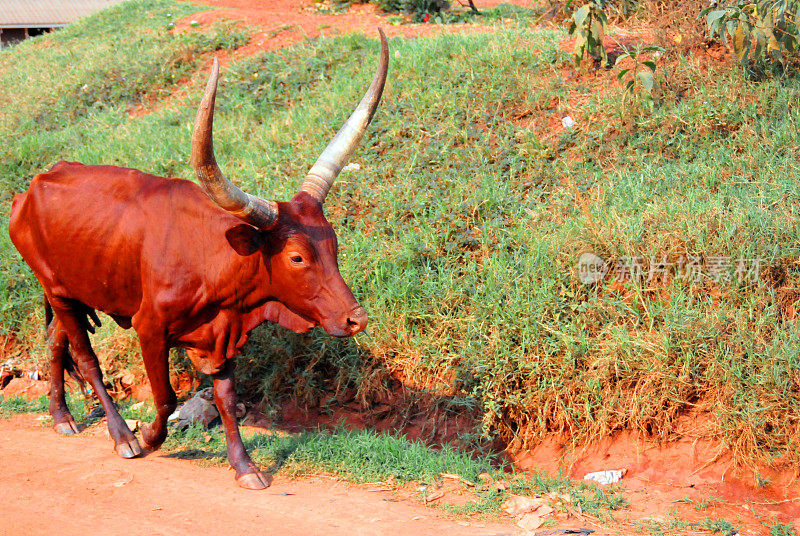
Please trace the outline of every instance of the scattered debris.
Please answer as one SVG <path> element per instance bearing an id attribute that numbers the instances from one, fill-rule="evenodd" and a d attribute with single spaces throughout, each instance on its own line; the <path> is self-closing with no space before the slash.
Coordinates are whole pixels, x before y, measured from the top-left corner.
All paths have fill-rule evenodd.
<path id="1" fill-rule="evenodd" d="M 455 480 L 460 482 L 469 487 L 475 487 L 476 485 L 475 483 L 469 480 L 463 478 L 458 475 L 449 473 L 440 473 L 440 476 L 445 479 Z"/>
<path id="2" fill-rule="evenodd" d="M 112 486 L 117 487 L 121 487 L 128 484 L 133 481 L 134 477 L 132 473 L 129 478 L 124 478 L 119 480 L 112 483 Z"/>
<path id="3" fill-rule="evenodd" d="M 342 171 L 357 171 L 361 169 L 361 165 L 359 163 L 355 162 L 350 162 L 342 168 Z"/>
<path id="4" fill-rule="evenodd" d="M 102 406 L 98 405 L 89 412 L 86 417 L 87 419 L 93 421 L 101 419 L 105 416 L 105 411 Z"/>
<path id="5" fill-rule="evenodd" d="M 594 481 L 602 485 L 606 485 L 619 482 L 627 472 L 627 469 L 621 469 L 619 470 L 607 470 L 589 473 L 584 476 L 584 479 Z"/>
<path id="6" fill-rule="evenodd" d="M 508 489 L 508 485 L 506 482 L 502 481 L 498 481 L 493 484 L 491 489 L 498 492 L 507 490 Z"/>
<path id="7" fill-rule="evenodd" d="M 508 499 L 501 505 L 502 510 L 512 517 L 520 516 L 535 511 L 541 507 L 546 505 L 545 499 L 540 498 L 528 497 L 514 494 L 510 494 Z"/>
<path id="8" fill-rule="evenodd" d="M 207 388 L 198 392 L 179 409 L 178 426 L 189 426 L 187 425 L 198 423 L 207 428 L 208 428 L 213 421 L 219 417 L 219 413 L 213 401 L 213 388 Z"/>
<path id="9" fill-rule="evenodd" d="M 545 520 L 544 516 L 540 516 L 537 511 L 537 513 L 532 513 L 526 514 L 517 520 L 517 525 L 524 530 L 528 530 L 529 531 L 537 529 L 543 525 Z"/>
<path id="10" fill-rule="evenodd" d="M 569 492 L 563 493 L 555 492 L 551 492 L 546 496 L 552 500 L 559 501 L 559 500 L 569 504 L 571 504 L 572 500 L 571 494 Z"/>
<path id="11" fill-rule="evenodd" d="M 502 510 L 516 519 L 516 524 L 524 530 L 529 531 L 537 529 L 544 523 L 546 518 L 554 512 L 554 509 L 548 505 L 546 499 L 511 494 L 507 500 L 501 506 Z"/>
<path id="12" fill-rule="evenodd" d="M 573 534 L 578 535 L 582 535 L 587 536 L 595 532 L 593 529 L 582 528 L 578 529 L 556 529 L 544 531 L 537 532 L 534 536 L 566 535 Z"/>
<path id="13" fill-rule="evenodd" d="M 445 493 L 444 492 L 443 490 L 439 490 L 425 497 L 425 502 L 433 502 L 443 497 Z"/>
<path id="14" fill-rule="evenodd" d="M 127 370 L 120 373 L 119 378 L 120 382 L 125 386 L 130 386 L 136 382 L 136 378 L 134 374 Z"/>

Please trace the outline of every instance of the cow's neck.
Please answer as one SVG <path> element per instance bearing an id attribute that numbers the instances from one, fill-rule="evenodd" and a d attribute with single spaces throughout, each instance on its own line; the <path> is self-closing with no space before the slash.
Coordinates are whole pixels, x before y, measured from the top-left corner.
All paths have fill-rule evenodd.
<path id="1" fill-rule="evenodd" d="M 258 252 L 248 256 L 241 256 L 234 253 L 231 262 L 229 276 L 221 278 L 223 282 L 220 286 L 220 308 L 235 310 L 241 313 L 247 313 L 261 306 L 273 297 L 271 278 L 262 254 Z"/>

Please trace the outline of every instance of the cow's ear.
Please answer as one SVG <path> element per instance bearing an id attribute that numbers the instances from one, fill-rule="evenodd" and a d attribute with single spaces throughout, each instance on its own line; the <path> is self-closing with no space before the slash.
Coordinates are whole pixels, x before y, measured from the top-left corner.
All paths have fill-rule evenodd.
<path id="1" fill-rule="evenodd" d="M 226 237 L 229 243 L 236 252 L 242 256 L 249 256 L 259 250 L 263 243 L 262 233 L 256 228 L 246 224 L 242 224 L 231 228 L 226 231 Z"/>

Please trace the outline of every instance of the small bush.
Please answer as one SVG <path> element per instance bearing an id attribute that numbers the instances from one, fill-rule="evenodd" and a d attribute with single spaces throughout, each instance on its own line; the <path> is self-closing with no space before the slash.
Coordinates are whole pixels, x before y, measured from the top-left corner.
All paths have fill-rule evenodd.
<path id="1" fill-rule="evenodd" d="M 437 14 L 450 8 L 450 3 L 446 0 L 375 0 L 375 2 L 383 11 L 397 13 L 399 12 L 412 13 L 415 19 L 422 19 L 426 15 L 430 15 Z"/>
<path id="2" fill-rule="evenodd" d="M 710 36 L 721 38 L 724 43 L 728 44 L 729 40 L 740 63 L 745 67 L 753 68 L 758 72 L 767 72 L 784 73 L 788 68 L 800 65 L 800 29 L 797 22 L 800 11 L 800 0 L 761 0 L 757 2 L 740 1 L 735 4 L 717 8 L 711 7 L 702 12 L 706 19 Z"/>
<path id="3" fill-rule="evenodd" d="M 602 42 L 607 29 L 608 20 L 605 12 L 606 0 L 592 0 L 573 13 L 569 28 L 569 34 L 576 37 L 573 53 L 575 63 L 579 65 L 587 54 L 596 63 L 607 63 L 607 54 Z"/>

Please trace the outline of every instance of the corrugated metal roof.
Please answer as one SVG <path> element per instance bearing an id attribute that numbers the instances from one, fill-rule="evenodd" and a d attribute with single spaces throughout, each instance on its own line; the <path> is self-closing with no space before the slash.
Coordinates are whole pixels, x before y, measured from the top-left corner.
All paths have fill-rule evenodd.
<path id="1" fill-rule="evenodd" d="M 124 0 L 0 0 L 0 28 L 51 27 L 62 26 L 123 1 Z"/>

